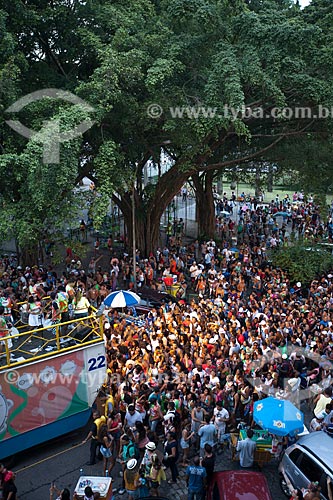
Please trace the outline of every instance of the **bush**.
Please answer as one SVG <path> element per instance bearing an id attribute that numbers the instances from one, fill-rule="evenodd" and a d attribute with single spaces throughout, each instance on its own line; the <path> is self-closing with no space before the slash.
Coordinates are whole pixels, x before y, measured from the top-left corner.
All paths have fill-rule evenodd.
<path id="1" fill-rule="evenodd" d="M 288 273 L 290 281 L 293 283 L 299 281 L 303 284 L 307 284 L 316 277 L 333 269 L 333 256 L 325 250 L 316 245 L 312 246 L 296 245 L 291 247 L 274 250 L 271 255 L 272 262 L 274 266 L 279 267 Z"/>

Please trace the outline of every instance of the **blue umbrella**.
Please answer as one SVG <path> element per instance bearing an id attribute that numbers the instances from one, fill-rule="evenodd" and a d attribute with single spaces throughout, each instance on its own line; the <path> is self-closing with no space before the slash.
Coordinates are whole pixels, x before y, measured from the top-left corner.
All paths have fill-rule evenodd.
<path id="1" fill-rule="evenodd" d="M 136 305 L 140 303 L 140 298 L 135 292 L 119 290 L 121 291 L 116 291 L 109 294 L 104 300 L 105 306 L 114 308 L 132 306 Z"/>
<path id="2" fill-rule="evenodd" d="M 278 436 L 295 435 L 303 431 L 303 413 L 288 400 L 279 400 L 269 396 L 268 398 L 255 402 L 253 417 L 256 423 L 257 423 L 265 430 Z"/>

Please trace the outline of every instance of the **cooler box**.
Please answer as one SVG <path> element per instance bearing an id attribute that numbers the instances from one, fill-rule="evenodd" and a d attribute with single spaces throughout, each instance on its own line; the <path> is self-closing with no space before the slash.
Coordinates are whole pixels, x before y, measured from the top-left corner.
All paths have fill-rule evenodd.
<path id="1" fill-rule="evenodd" d="M 163 277 L 163 281 L 167 287 L 171 287 L 174 283 L 173 277 L 172 276 L 168 276 L 164 278 Z"/>
<path id="2" fill-rule="evenodd" d="M 112 496 L 112 478 L 108 477 L 88 476 L 81 476 L 79 479 L 77 484 L 75 488 L 75 492 L 78 496 L 80 500 L 84 498 L 84 489 L 89 485 L 94 493 L 99 492 L 101 500 L 110 500 Z"/>

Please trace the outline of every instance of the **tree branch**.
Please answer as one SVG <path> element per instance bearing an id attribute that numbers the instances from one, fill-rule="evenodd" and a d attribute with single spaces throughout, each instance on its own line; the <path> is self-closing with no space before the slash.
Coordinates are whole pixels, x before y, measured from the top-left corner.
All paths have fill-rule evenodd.
<path id="1" fill-rule="evenodd" d="M 39 39 L 41 43 L 44 47 L 46 51 L 46 53 L 48 53 L 60 72 L 67 78 L 67 75 L 58 59 L 52 51 L 48 42 L 44 40 L 40 32 L 36 31 L 37 38 Z M 23 1 L 24 0 L 20 0 L 25 9 L 28 10 L 28 8 Z M 34 31 L 34 27 L 33 29 L 30 25 L 29 27 L 33 33 Z"/>
<path id="2" fill-rule="evenodd" d="M 271 149 L 284 139 L 284 135 L 283 137 L 279 137 L 276 141 L 274 141 L 269 145 L 256 152 L 246 156 L 240 157 L 236 159 L 226 161 L 208 165 L 204 167 L 203 167 L 199 169 L 205 171 L 214 170 L 221 169 L 221 168 L 246 162 L 251 160 L 270 150 Z"/>
<path id="3" fill-rule="evenodd" d="M 227 166 L 236 165 L 236 164 L 246 162 L 256 158 L 271 149 L 288 136 L 293 135 L 299 135 L 311 126 L 315 122 L 313 120 L 302 129 L 293 133 L 291 132 L 287 132 L 283 134 L 278 134 L 278 138 L 270 144 L 264 148 L 252 154 L 235 159 L 208 165 L 199 169 L 203 171 L 207 171 L 216 169 L 220 169 Z"/>

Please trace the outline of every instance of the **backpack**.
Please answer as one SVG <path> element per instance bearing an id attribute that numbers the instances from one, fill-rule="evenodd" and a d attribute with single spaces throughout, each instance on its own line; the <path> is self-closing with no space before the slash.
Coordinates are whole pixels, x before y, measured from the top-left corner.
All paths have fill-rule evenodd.
<path id="1" fill-rule="evenodd" d="M 136 443 L 131 442 L 128 446 L 127 449 L 126 456 L 127 454 L 127 460 L 132 459 L 132 458 L 139 459 L 140 457 L 140 452 L 138 447 Z"/>

